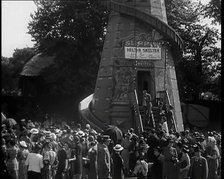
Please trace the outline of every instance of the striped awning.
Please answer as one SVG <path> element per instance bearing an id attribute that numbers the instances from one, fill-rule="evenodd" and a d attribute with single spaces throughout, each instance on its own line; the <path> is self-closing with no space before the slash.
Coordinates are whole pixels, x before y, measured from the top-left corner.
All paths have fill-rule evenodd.
<path id="1" fill-rule="evenodd" d="M 33 57 L 25 64 L 21 73 L 20 74 L 20 75 L 25 76 L 39 76 L 42 70 L 54 64 L 54 62 L 55 56 L 49 56 L 43 55 L 40 53 L 38 54 Z"/>

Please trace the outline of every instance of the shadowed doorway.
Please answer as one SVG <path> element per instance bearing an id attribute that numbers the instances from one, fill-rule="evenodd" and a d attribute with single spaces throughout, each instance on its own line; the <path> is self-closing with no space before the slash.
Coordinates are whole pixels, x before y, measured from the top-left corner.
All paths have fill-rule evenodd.
<path id="1" fill-rule="evenodd" d="M 143 94 L 143 90 L 147 90 L 147 92 L 151 94 L 153 100 L 154 98 L 154 82 L 152 81 L 152 77 L 150 71 L 138 71 L 137 74 L 137 91 L 139 103 L 139 105 L 142 105 Z"/>

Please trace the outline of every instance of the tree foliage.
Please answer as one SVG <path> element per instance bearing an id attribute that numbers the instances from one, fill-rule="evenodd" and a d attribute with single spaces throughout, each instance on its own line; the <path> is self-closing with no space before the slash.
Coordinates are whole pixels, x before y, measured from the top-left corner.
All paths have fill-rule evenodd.
<path id="1" fill-rule="evenodd" d="M 211 27 L 207 24 L 205 25 L 199 21 L 204 17 L 205 11 L 205 6 L 198 2 L 193 2 L 190 0 L 183 0 L 177 1 L 171 0 L 167 0 L 166 3 L 168 23 L 171 26 L 179 33 L 184 42 L 185 47 L 183 53 L 183 58 L 177 62 L 177 75 L 181 100 L 185 100 L 189 99 L 193 100 L 197 100 L 201 92 L 208 91 L 212 91 L 216 95 L 220 96 L 220 91 L 218 90 L 220 87 L 219 80 L 220 76 L 221 52 L 220 48 L 217 47 L 217 43 L 220 39 L 220 34 L 217 29 Z"/>
<path id="2" fill-rule="evenodd" d="M 219 23 L 217 24 L 221 24 L 221 0 L 210 0 L 210 1 L 204 8 L 205 13 L 204 14 L 205 18 L 206 17 L 214 19 L 212 21 L 213 24 Z"/>
<path id="3" fill-rule="evenodd" d="M 107 12 L 103 9 L 97 6 L 97 4 L 93 1 L 80 1 L 75 0 L 71 1 L 54 1 L 48 4 L 44 1 L 36 1 L 38 8 L 34 15 L 32 15 L 32 20 L 29 24 L 29 32 L 36 43 L 35 47 L 37 51 L 56 55 L 56 66 L 53 68 L 45 70 L 44 74 L 48 83 L 48 93 L 51 95 L 67 95 L 84 96 L 92 92 L 95 84 L 98 66 L 103 45 L 103 41 L 105 34 L 105 28 L 107 24 Z"/>
<path id="4" fill-rule="evenodd" d="M 1 56 L 1 69 L 2 79 L 1 81 L 2 85 L 2 89 L 10 93 L 11 92 L 18 89 L 18 81 L 19 73 L 21 72 L 24 65 L 27 61 L 28 61 L 34 56 L 35 52 L 33 48 L 26 47 L 28 48 L 19 49 L 15 49 L 12 57 L 9 58 Z"/>

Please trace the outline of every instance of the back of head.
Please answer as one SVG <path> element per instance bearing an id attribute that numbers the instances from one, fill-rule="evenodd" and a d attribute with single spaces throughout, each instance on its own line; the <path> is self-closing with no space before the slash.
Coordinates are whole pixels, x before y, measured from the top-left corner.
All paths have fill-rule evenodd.
<path id="1" fill-rule="evenodd" d="M 10 146 L 15 146 L 16 142 L 14 139 L 11 139 L 9 142 Z"/>
<path id="2" fill-rule="evenodd" d="M 81 124 L 79 122 L 77 125 L 77 128 L 81 128 Z"/>
<path id="3" fill-rule="evenodd" d="M 41 149 L 41 145 L 37 143 L 35 145 L 34 143 L 33 150 L 34 153 L 39 153 Z"/>
<path id="4" fill-rule="evenodd" d="M 80 137 L 76 135 L 74 137 L 74 141 L 75 143 L 79 143 L 80 141 Z"/>

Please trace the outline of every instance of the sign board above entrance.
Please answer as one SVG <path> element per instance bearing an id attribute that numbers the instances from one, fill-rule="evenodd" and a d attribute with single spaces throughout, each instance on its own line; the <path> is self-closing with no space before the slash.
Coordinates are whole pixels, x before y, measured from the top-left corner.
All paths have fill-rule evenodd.
<path id="1" fill-rule="evenodd" d="M 161 58 L 161 47 L 125 47 L 125 59 L 143 59 L 148 60 L 146 59 L 153 60 L 160 60 Z"/>
<path id="2" fill-rule="evenodd" d="M 123 40 L 123 44 L 125 55 L 125 59 L 133 59 L 152 60 L 161 60 L 161 48 L 163 41 L 157 41 L 153 40 L 152 35 L 152 33 L 147 34 L 143 33 L 141 33 L 136 36 L 132 36 L 132 35 L 124 39 Z"/>

